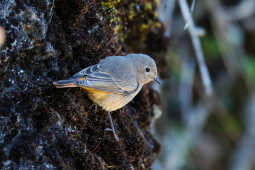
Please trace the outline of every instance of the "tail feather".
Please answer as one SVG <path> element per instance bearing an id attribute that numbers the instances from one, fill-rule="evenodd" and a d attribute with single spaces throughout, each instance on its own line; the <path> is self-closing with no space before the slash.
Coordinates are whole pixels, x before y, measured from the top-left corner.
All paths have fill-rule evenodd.
<path id="1" fill-rule="evenodd" d="M 68 79 L 66 80 L 60 80 L 53 82 L 53 85 L 57 88 L 65 88 L 74 87 L 78 87 L 78 85 L 76 83 L 76 79 Z"/>

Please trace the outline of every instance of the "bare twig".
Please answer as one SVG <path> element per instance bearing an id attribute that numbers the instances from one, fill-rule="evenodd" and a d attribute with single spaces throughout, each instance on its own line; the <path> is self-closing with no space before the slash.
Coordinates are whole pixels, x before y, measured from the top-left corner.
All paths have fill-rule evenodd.
<path id="1" fill-rule="evenodd" d="M 235 73 L 242 73 L 241 63 L 241 56 L 245 56 L 244 51 L 242 45 L 243 45 L 242 40 L 242 32 L 237 24 L 233 23 L 233 21 L 229 19 L 228 13 L 224 12 L 226 11 L 221 5 L 219 0 L 206 0 L 206 5 L 211 15 L 213 23 L 212 24 L 216 39 L 219 43 L 219 47 L 222 53 L 223 60 L 229 73 L 233 76 L 238 75 Z"/>
<path id="2" fill-rule="evenodd" d="M 191 12 L 191 14 L 194 10 L 196 2 L 196 0 L 193 0 L 192 3 L 190 10 Z M 188 28 L 189 24 L 188 22 L 187 22 L 184 27 L 184 31 L 185 30 Z"/>
<path id="3" fill-rule="evenodd" d="M 186 113 L 191 109 L 192 101 L 192 90 L 193 86 L 195 69 L 195 65 L 193 61 L 189 61 L 184 57 L 182 66 L 181 71 L 181 80 L 179 90 L 179 98 L 181 111 L 182 115 L 182 119 L 185 120 L 187 117 Z"/>
<path id="4" fill-rule="evenodd" d="M 204 56 L 200 42 L 199 38 L 198 37 L 197 30 L 193 21 L 188 5 L 186 0 L 179 0 L 178 2 L 181 9 L 182 14 L 184 19 L 186 23 L 190 23 L 189 24 L 188 30 L 192 40 L 193 46 L 195 51 L 196 57 L 201 75 L 204 87 L 205 87 L 206 94 L 207 96 L 211 96 L 213 92 L 213 90 L 210 76 L 206 65 L 204 60 Z"/>
<path id="5" fill-rule="evenodd" d="M 192 2 L 191 9 L 190 8 L 191 12 L 193 12 L 195 7 L 196 1 L 197 0 L 193 0 Z"/>
<path id="6" fill-rule="evenodd" d="M 226 10 L 224 10 L 226 14 L 226 16 L 229 18 L 227 19 L 231 21 L 242 20 L 248 18 L 255 14 L 255 1 L 253 0 L 242 0 L 244 1 L 240 1 L 240 3 L 236 6 L 230 9 Z"/>
<path id="7" fill-rule="evenodd" d="M 161 0 L 160 3 L 158 10 L 159 16 L 159 20 L 160 18 L 161 22 L 163 22 L 166 28 L 166 29 L 165 33 L 164 33 L 166 37 L 170 37 L 171 35 L 171 30 L 173 14 L 175 7 L 175 1 L 177 0 Z"/>

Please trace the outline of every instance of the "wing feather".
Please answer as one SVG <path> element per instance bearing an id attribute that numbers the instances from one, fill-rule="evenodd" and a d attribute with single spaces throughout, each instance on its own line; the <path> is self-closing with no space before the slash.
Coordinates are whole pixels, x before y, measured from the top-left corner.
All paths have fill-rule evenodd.
<path id="1" fill-rule="evenodd" d="M 129 73 L 131 76 L 128 77 L 122 74 L 123 70 L 120 70 L 121 68 L 126 69 L 122 66 L 123 64 L 125 68 L 125 63 L 114 63 L 110 62 L 112 66 L 109 65 L 106 59 L 106 62 L 101 63 L 94 65 L 88 67 L 75 74 L 73 77 L 76 78 L 81 77 L 85 77 L 85 79 L 81 79 L 81 80 L 77 79 L 77 84 L 80 86 L 86 86 L 86 87 L 104 91 L 122 94 L 127 94 L 131 93 L 137 89 L 138 88 L 138 84 L 136 80 L 135 74 Z M 116 70 L 112 67 L 119 67 Z M 118 71 L 118 73 L 115 72 Z"/>

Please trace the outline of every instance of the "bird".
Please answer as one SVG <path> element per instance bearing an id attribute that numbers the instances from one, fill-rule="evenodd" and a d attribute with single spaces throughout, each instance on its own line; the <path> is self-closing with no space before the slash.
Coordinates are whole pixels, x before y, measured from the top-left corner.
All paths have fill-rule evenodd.
<path id="1" fill-rule="evenodd" d="M 119 137 L 117 135 L 115 131 L 114 124 L 111 117 L 111 112 L 119 109 L 123 107 L 127 104 L 137 95 L 144 85 L 150 82 L 154 81 L 160 84 L 160 81 L 158 77 L 156 64 L 153 58 L 145 54 L 132 53 L 125 56 L 108 56 L 100 60 L 98 64 L 92 65 L 85 68 L 75 74 L 70 78 L 63 80 L 54 81 L 53 84 L 56 88 L 60 88 L 79 87 L 87 91 L 88 96 L 92 101 L 100 106 L 107 111 L 113 133 L 116 141 L 119 141 Z"/>

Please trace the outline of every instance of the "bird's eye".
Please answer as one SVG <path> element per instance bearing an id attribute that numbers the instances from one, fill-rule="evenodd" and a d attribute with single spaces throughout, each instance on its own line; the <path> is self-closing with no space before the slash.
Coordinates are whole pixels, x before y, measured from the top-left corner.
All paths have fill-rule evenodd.
<path id="1" fill-rule="evenodd" d="M 146 67 L 146 72 L 150 72 L 150 68 L 148 67 Z"/>

